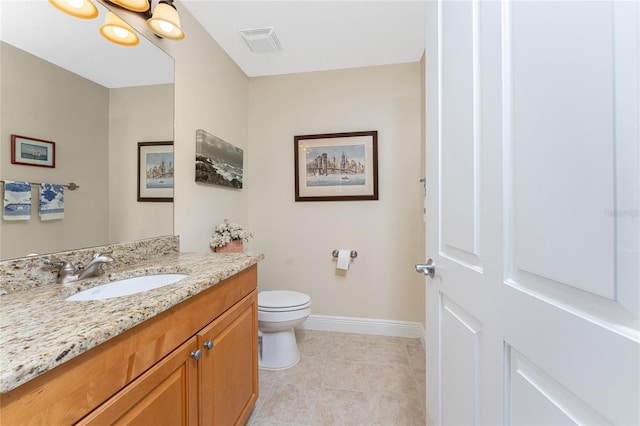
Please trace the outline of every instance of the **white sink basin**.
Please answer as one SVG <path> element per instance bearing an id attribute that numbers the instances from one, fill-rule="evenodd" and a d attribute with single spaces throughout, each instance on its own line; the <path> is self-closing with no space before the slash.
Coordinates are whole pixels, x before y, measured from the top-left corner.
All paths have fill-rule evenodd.
<path id="1" fill-rule="evenodd" d="M 185 274 L 157 274 L 130 278 L 111 282 L 82 291 L 71 296 L 65 299 L 67 301 L 77 301 L 100 300 L 131 295 L 169 285 L 177 282 L 189 276 Z"/>

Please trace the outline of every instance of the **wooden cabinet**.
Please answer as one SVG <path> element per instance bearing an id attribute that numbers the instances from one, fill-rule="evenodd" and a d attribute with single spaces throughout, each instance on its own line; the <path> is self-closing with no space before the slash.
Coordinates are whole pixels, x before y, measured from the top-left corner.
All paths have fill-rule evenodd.
<path id="1" fill-rule="evenodd" d="M 199 346 L 203 351 L 199 367 L 199 392 L 200 424 L 205 425 L 225 426 L 246 423 L 258 396 L 257 358 L 258 354 L 257 341 L 257 297 L 254 293 L 251 297 L 246 298 L 202 330 L 197 336 Z"/>
<path id="2" fill-rule="evenodd" d="M 63 364 L 11 391 L 0 396 L 1 425 L 26 424 L 80 424 L 199 425 L 222 425 L 245 424 L 258 397 L 257 328 L 257 269 L 254 265 L 147 321 Z M 199 359 L 191 355 L 199 350 Z"/>
<path id="3" fill-rule="evenodd" d="M 208 425 L 228 426 L 246 423 L 258 396 L 257 358 L 257 297 L 254 291 L 219 317 L 145 373 L 80 421 L 78 425 Z"/>
<path id="4" fill-rule="evenodd" d="M 197 361 L 191 355 L 197 344 L 194 336 L 117 394 L 80 421 L 78 425 L 197 425 L 198 411 L 196 396 L 197 392 Z"/>

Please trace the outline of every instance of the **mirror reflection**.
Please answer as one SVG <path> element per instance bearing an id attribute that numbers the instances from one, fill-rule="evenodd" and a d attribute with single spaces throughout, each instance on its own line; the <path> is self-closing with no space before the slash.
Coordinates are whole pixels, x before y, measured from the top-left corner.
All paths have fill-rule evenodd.
<path id="1" fill-rule="evenodd" d="M 0 220 L 0 259 L 20 257 L 33 253 L 41 254 L 173 234 L 173 202 L 137 202 L 138 142 L 173 141 L 174 60 L 142 36 L 137 47 L 124 47 L 108 42 L 98 33 L 108 11 L 99 3 L 99 16 L 92 20 L 77 19 L 59 12 L 46 1 L 3 0 L 0 5 L 0 135 L 3 149 L 0 153 L 0 179 L 6 181 L 22 181 L 64 184 L 74 182 L 80 187 L 73 191 L 65 189 L 63 219 L 42 221 L 38 214 L 39 185 L 33 185 L 31 191 L 31 214 L 28 220 Z M 11 163 L 10 140 L 12 134 L 55 142 L 55 168 Z"/>

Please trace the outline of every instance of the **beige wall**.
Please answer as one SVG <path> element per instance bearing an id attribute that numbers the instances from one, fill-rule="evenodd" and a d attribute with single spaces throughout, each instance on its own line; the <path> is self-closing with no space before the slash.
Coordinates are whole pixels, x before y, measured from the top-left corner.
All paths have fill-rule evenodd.
<path id="1" fill-rule="evenodd" d="M 256 234 L 252 247 L 267 254 L 260 266 L 259 285 L 261 289 L 288 289 L 306 292 L 313 298 L 313 314 L 423 322 L 424 318 L 424 279 L 414 272 L 414 264 L 422 262 L 424 257 L 420 147 L 422 143 L 421 128 L 421 69 L 419 63 L 258 78 L 250 80 L 249 156 L 248 169 L 252 172 L 248 183 L 250 228 Z M 320 202 L 294 202 L 293 135 L 356 131 L 377 129 L 379 137 L 379 201 Z M 340 248 L 355 249 L 359 254 L 345 275 L 337 273 L 331 251 Z"/>
<path id="2" fill-rule="evenodd" d="M 214 227 L 226 218 L 239 223 L 248 224 L 248 195 L 251 189 L 247 187 L 242 190 L 195 182 L 195 141 L 197 129 L 203 129 L 244 150 L 245 165 L 248 149 L 248 78 L 190 14 L 177 2 L 182 26 L 186 32 L 186 38 L 179 42 L 150 38 L 175 59 L 175 176 L 174 231 L 180 238 L 181 251 L 209 251 L 208 243 Z M 135 27 L 147 32 L 143 25 L 137 20 Z M 245 166 L 245 181 L 252 170 Z"/>
<path id="3" fill-rule="evenodd" d="M 292 289 L 308 292 L 313 298 L 313 313 L 318 314 L 423 322 L 424 316 L 424 279 L 413 271 L 413 265 L 424 260 L 424 230 L 422 222 L 421 153 L 422 130 L 421 109 L 422 76 L 420 63 L 249 79 L 184 8 L 180 8 L 182 26 L 187 29 L 187 38 L 179 43 L 162 40 L 153 41 L 175 58 L 175 164 L 176 170 L 175 233 L 181 237 L 181 251 L 207 251 L 211 229 L 225 218 L 247 224 L 257 237 L 248 244 L 250 249 L 264 251 L 267 257 L 260 267 L 260 288 L 265 289 Z M 339 132 L 357 130 L 379 130 L 380 201 L 294 203 L 293 198 L 293 136 L 297 134 Z M 245 150 L 245 188 L 241 190 L 194 183 L 195 134 L 199 127 Z M 78 125 L 59 125 L 49 138 L 53 140 L 81 140 L 83 149 L 73 150 L 80 158 L 62 150 L 70 162 L 83 166 L 93 175 L 108 175 L 94 171 L 90 157 L 106 155 L 106 122 L 88 126 L 91 134 L 78 133 Z M 90 178 L 65 178 L 61 180 L 76 180 L 93 198 L 83 198 L 83 202 L 92 202 L 106 214 L 106 182 L 97 190 Z M 353 248 L 360 254 L 346 274 L 337 274 L 331 251 L 338 248 Z M 112 222 L 126 222 L 133 227 L 141 226 L 146 213 L 139 210 L 128 212 L 128 205 L 121 216 L 112 211 Z M 137 146 L 125 144 L 113 148 L 110 162 L 137 160 Z M 113 91 L 111 103 L 125 103 L 133 92 Z M 74 98 L 66 92 L 53 98 L 46 108 L 62 110 L 59 98 Z M 118 175 L 117 164 L 111 164 L 112 181 L 131 180 L 132 176 Z M 166 129 L 159 124 L 149 140 L 164 140 Z M 110 192 L 113 199 L 133 198 L 131 190 Z M 112 128 L 112 142 L 120 136 L 126 138 L 126 129 Z M 28 123 L 31 130 L 35 127 L 25 111 L 12 110 Z M 2 177 L 6 176 L 8 158 L 2 156 Z M 73 137 L 56 133 L 73 128 Z M 2 86 L 3 104 L 10 90 Z M 3 124 L 3 136 L 14 131 Z M 38 98 L 35 88 L 29 96 Z M 12 179 L 24 178 L 17 172 Z M 98 108 L 107 108 L 108 100 Z M 96 110 L 94 106 L 80 111 Z"/>
<path id="4" fill-rule="evenodd" d="M 167 84 L 113 89 L 110 90 L 109 114 L 110 118 L 109 127 L 109 242 L 132 241 L 156 236 L 173 234 L 173 202 L 137 202 L 137 194 L 138 142 L 173 141 L 174 84 Z"/>
<path id="5" fill-rule="evenodd" d="M 64 184 L 72 181 L 81 186 L 79 190 L 65 192 L 65 219 L 41 222 L 38 216 L 38 188 L 32 188 L 32 212 L 30 221 L 0 221 L 2 236 L 0 247 L 0 258 L 9 258 L 23 256 L 29 253 L 45 253 L 73 247 L 95 246 L 107 241 L 107 217 L 108 213 L 107 178 L 108 132 L 108 109 L 109 97 L 107 89 L 4 43 L 0 43 L 2 76 L 0 91 L 1 95 L 0 116 L 2 123 L 1 143 L 3 152 L 0 165 L 0 179 Z M 56 142 L 56 168 L 50 168 L 15 165 L 10 162 L 10 134 L 16 134 Z"/>
<path id="6" fill-rule="evenodd" d="M 149 38 L 175 59 L 175 155 L 176 167 L 175 232 L 181 238 L 181 251 L 205 251 L 214 226 L 226 218 L 249 225 L 255 236 L 247 248 L 264 252 L 267 258 L 260 264 L 259 283 L 261 289 L 293 289 L 308 292 L 313 298 L 313 314 L 424 322 L 424 279 L 413 271 L 413 264 L 424 261 L 420 148 L 421 144 L 421 69 L 419 63 L 338 71 L 249 79 L 178 1 L 176 1 L 186 38 L 179 42 Z M 379 130 L 380 200 L 363 202 L 295 203 L 293 199 L 293 135 L 301 134 L 350 131 Z M 199 127 L 243 149 L 245 154 L 244 190 L 194 183 L 195 132 Z M 345 277 L 337 275 L 331 251 L 338 248 L 353 248 L 360 254 Z M 149 34 L 140 18 L 132 14 L 127 20 L 143 33 Z"/>

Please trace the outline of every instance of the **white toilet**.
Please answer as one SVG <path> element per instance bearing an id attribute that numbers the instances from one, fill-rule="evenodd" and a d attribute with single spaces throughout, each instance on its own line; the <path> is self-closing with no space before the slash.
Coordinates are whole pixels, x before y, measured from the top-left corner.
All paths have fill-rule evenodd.
<path id="1" fill-rule="evenodd" d="M 303 323 L 310 314 L 311 299 L 309 295 L 300 292 L 280 290 L 274 291 L 261 291 L 258 295 L 258 326 L 260 339 L 259 350 L 259 369 L 284 369 L 295 366 L 300 359 L 294 331 L 294 327 L 298 326 Z"/>

